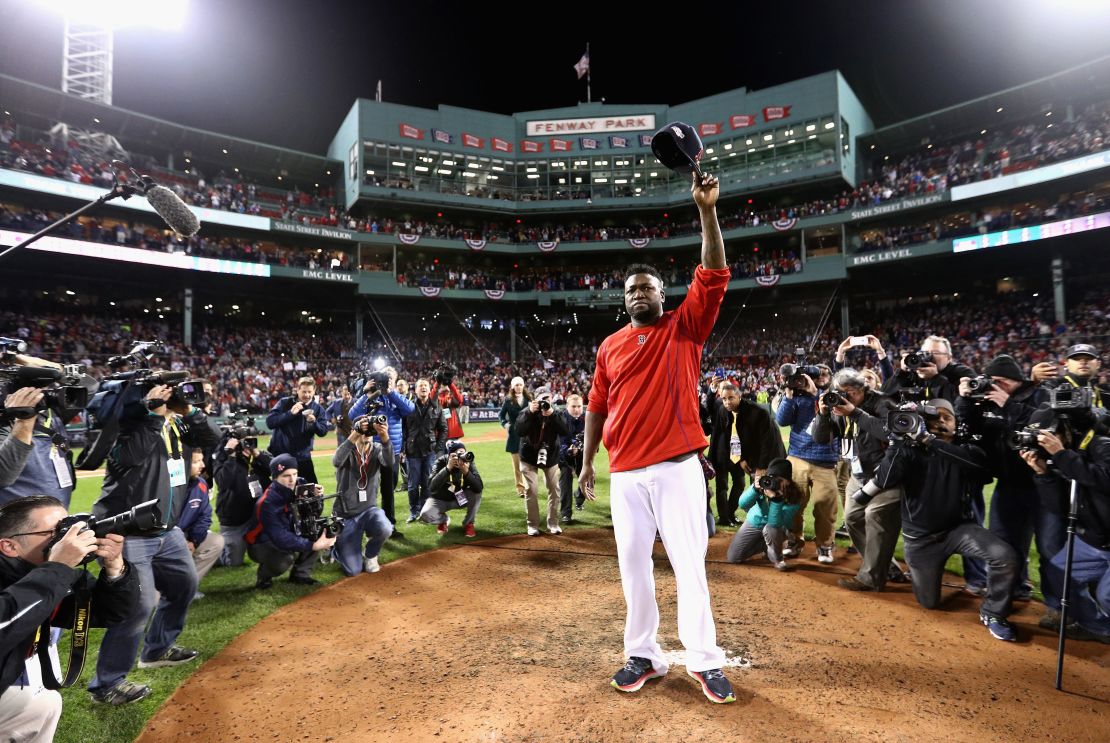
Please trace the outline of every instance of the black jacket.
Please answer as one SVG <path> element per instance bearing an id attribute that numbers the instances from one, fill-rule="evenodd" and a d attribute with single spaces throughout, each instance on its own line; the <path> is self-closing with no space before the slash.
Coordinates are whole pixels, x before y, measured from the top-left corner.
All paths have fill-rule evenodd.
<path id="1" fill-rule="evenodd" d="M 74 588 L 83 584 L 92 588 L 91 625 L 101 627 L 116 624 L 128 618 L 137 606 L 140 596 L 138 576 L 129 564 L 124 573 L 117 581 L 109 581 L 104 571 L 98 580 L 82 569 L 78 570 L 56 562 L 47 562 L 35 566 L 21 559 L 0 556 L 0 671 L 0 694 L 16 682 L 22 673 L 38 629 L 49 619 L 54 627 L 72 628 L 74 612 Z M 28 662 L 39 663 L 36 657 Z"/>
<path id="2" fill-rule="evenodd" d="M 434 398 L 429 396 L 427 403 L 422 404 L 418 398 L 413 400 L 414 412 L 404 418 L 404 449 L 407 456 L 423 456 L 446 453 L 447 427 L 442 408 Z"/>
<path id="3" fill-rule="evenodd" d="M 255 479 L 258 484 L 258 495 L 265 491 L 271 483 L 270 465 L 273 455 L 266 451 L 261 451 L 250 461 L 240 452 L 234 452 L 224 448 L 217 453 L 214 476 L 217 488 L 216 511 L 220 523 L 232 527 L 242 526 L 252 517 L 256 496 L 250 490 L 250 480 Z"/>
<path id="4" fill-rule="evenodd" d="M 575 435 L 584 434 L 585 420 L 585 412 L 576 419 L 571 416 L 569 412 L 565 410 L 556 413 L 564 417 L 569 433 L 561 438 L 559 448 L 559 463 L 571 466 L 576 474 L 582 468 L 582 447 L 579 446 L 577 452 L 572 455 L 569 450 L 574 443 Z"/>
<path id="5" fill-rule="evenodd" d="M 903 486 L 901 505 L 903 534 L 909 539 L 945 533 L 966 522 L 973 520 L 969 496 L 972 490 L 980 487 L 991 480 L 985 453 L 978 446 L 947 443 L 937 439 L 926 447 L 910 445 L 899 439 L 887 449 L 872 482 L 879 490 Z"/>
<path id="6" fill-rule="evenodd" d="M 1046 394 L 1035 382 L 1027 381 L 1010 396 L 1001 410 L 995 403 L 985 401 L 978 403 L 971 398 L 959 396 L 955 404 L 956 414 L 959 420 L 967 424 L 969 433 L 982 436 L 981 445 L 987 455 L 992 474 L 1017 486 L 1033 489 L 1033 472 L 1016 451 L 1009 447 L 1007 441 L 1012 432 L 1028 424 L 1032 415 L 1047 398 Z"/>
<path id="7" fill-rule="evenodd" d="M 868 390 L 861 404 L 847 418 L 830 411 L 824 415 L 819 414 L 814 418 L 813 439 L 819 443 L 829 443 L 835 437 L 840 439 L 842 448 L 847 447 L 849 441 L 854 442 L 855 453 L 861 464 L 863 481 L 873 475 L 882 459 L 888 443 L 886 421 L 888 413 L 898 408 L 891 398 L 883 394 Z"/>
<path id="8" fill-rule="evenodd" d="M 101 497 L 93 504 L 93 514 L 99 518 L 114 515 L 151 499 L 158 499 L 164 520 L 170 528 L 176 523 L 185 504 L 188 487 L 189 463 L 186 448 L 202 448 L 219 444 L 220 431 L 209 422 L 201 409 L 196 408 L 187 416 L 176 416 L 175 421 L 181 433 L 179 440 L 172 428 L 169 433 L 172 451 L 184 461 L 185 483 L 171 488 L 167 462 L 170 458 L 162 434 L 166 418 L 149 413 L 143 401 L 126 405 L 121 418 L 120 434 L 107 459 Z"/>
<path id="9" fill-rule="evenodd" d="M 457 471 L 453 473 L 447 469 L 448 455 L 443 455 L 437 459 L 430 479 L 429 492 L 433 499 L 452 502 L 456 500 L 452 492 L 448 490 L 448 486 L 453 480 L 456 488 L 461 484 L 464 490 L 474 494 L 481 493 L 485 487 L 475 464 L 471 462 L 468 474 L 464 477 Z"/>
<path id="10" fill-rule="evenodd" d="M 899 390 L 913 388 L 921 388 L 924 394 L 921 399 L 943 398 L 955 404 L 958 394 L 959 381 L 963 377 L 974 377 L 975 373 L 971 368 L 961 364 L 951 362 L 933 378 L 928 380 L 921 379 L 914 371 L 897 370 L 883 385 L 882 392 L 897 398 Z"/>
<path id="11" fill-rule="evenodd" d="M 779 430 L 766 410 L 757 404 L 742 399 L 735 415 L 737 432 L 740 440 L 742 461 L 746 462 L 753 471 L 765 469 L 773 459 L 786 457 L 786 453 Z M 720 399 L 712 401 L 712 425 L 708 457 L 716 466 L 730 462 L 730 444 L 733 416 Z"/>
<path id="12" fill-rule="evenodd" d="M 1086 542 L 1097 549 L 1110 550 L 1110 438 L 1095 436 L 1083 451 L 1070 448 L 1057 453 L 1052 459 L 1054 465 L 1046 475 L 1035 475 L 1034 481 L 1044 506 L 1062 515 L 1067 515 L 1069 506 L 1070 479 L 1076 480 L 1078 503 L 1076 534 Z"/>
<path id="13" fill-rule="evenodd" d="M 516 422 L 516 430 L 520 438 L 520 461 L 545 469 L 558 464 L 559 458 L 558 443 L 560 438 L 569 435 L 569 429 L 565 417 L 556 412 L 544 417 L 541 412 L 532 413 L 527 407 L 519 415 Z M 546 465 L 537 465 L 539 450 L 546 450 Z"/>

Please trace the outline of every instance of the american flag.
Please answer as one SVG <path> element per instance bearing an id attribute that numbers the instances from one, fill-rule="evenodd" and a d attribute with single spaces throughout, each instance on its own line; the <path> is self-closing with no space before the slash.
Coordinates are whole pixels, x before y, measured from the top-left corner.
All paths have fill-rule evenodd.
<path id="1" fill-rule="evenodd" d="M 589 52 L 587 51 L 582 56 L 578 62 L 574 66 L 579 80 L 588 73 L 589 69 Z"/>

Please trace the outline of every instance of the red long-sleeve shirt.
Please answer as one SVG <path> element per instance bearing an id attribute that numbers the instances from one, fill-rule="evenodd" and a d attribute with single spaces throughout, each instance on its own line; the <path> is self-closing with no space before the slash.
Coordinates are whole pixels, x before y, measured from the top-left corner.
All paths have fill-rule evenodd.
<path id="1" fill-rule="evenodd" d="M 708 269 L 698 266 L 686 297 L 680 306 L 649 326 L 635 327 L 630 324 L 605 339 L 599 348 L 589 398 L 588 411 L 606 416 L 601 440 L 609 453 L 611 473 L 639 469 L 707 446 L 708 442 L 701 428 L 697 392 L 702 348 L 714 325 L 730 278 L 730 269 Z"/>

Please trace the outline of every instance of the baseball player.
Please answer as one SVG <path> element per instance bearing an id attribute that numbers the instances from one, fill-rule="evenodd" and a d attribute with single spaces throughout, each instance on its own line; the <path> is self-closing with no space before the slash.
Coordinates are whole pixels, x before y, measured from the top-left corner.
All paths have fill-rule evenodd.
<path id="1" fill-rule="evenodd" d="M 696 393 L 702 348 L 716 320 L 730 276 L 715 208 L 720 188 L 717 177 L 694 175 L 691 190 L 703 227 L 702 257 L 685 300 L 674 311 L 663 312 L 664 286 L 657 270 L 641 263 L 628 268 L 624 284 L 624 301 L 632 323 L 606 338 L 599 348 L 586 417 L 581 485 L 587 499 L 596 499 L 594 460 L 602 438 L 610 456 L 612 514 L 622 585 L 627 607 L 624 647 L 629 662 L 612 678 L 613 687 L 630 693 L 639 690 L 647 680 L 665 675 L 669 668 L 657 639 L 659 616 L 655 595 L 652 550 L 658 530 L 676 577 L 678 600 L 678 632 L 686 651 L 686 669 L 713 703 L 735 702 L 731 684 L 721 671 L 726 656 L 717 645 L 705 569 L 708 532 L 706 525 L 706 484 L 697 453 L 708 445 L 701 426 Z"/>

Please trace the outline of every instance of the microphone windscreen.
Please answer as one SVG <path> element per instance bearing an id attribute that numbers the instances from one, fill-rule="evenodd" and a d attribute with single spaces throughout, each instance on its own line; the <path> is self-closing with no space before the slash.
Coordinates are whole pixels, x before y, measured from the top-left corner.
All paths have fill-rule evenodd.
<path id="1" fill-rule="evenodd" d="M 196 234 L 200 228 L 200 222 L 198 218 L 178 196 L 172 190 L 160 185 L 155 185 L 148 189 L 145 195 L 151 206 L 176 233 L 186 237 Z"/>

